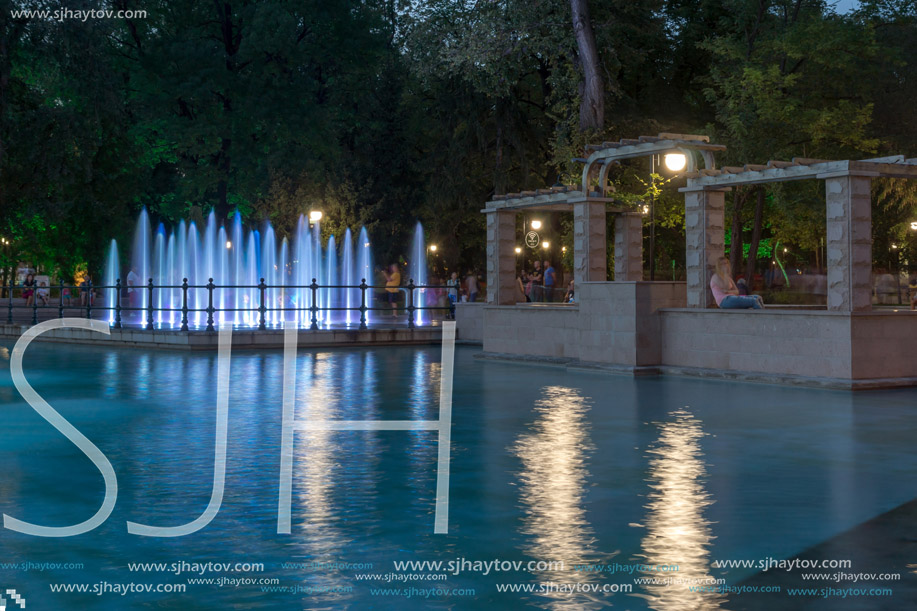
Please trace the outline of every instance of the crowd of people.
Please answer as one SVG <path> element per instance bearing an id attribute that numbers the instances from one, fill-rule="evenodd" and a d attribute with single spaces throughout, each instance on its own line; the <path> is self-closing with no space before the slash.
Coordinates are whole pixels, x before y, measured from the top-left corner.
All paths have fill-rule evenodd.
<path id="1" fill-rule="evenodd" d="M 18 283 L 19 295 L 27 307 L 45 307 L 51 305 L 51 288 L 46 280 L 38 280 L 35 274 L 29 272 L 22 281 Z M 85 307 L 94 297 L 95 290 L 90 291 L 91 281 L 90 276 L 86 275 L 80 279 L 78 286 L 80 297 L 79 301 L 81 307 Z M 68 307 L 72 305 L 72 295 L 70 286 L 64 286 L 59 292 L 60 303 Z"/>
<path id="2" fill-rule="evenodd" d="M 528 303 L 533 302 L 575 303 L 574 279 L 569 279 L 565 289 L 559 288 L 559 275 L 550 260 L 536 260 L 531 265 L 531 270 L 521 269 L 516 277 L 516 302 L 520 303 L 524 302 Z"/>
<path id="3" fill-rule="evenodd" d="M 435 317 L 442 316 L 444 312 L 446 318 L 454 318 L 455 303 L 478 301 L 483 282 L 478 273 L 469 269 L 463 276 L 454 270 L 446 279 L 433 275 L 423 285 L 430 288 L 421 289 L 421 301 L 413 302 L 416 307 L 429 308 Z M 377 269 L 377 287 L 385 287 L 376 291 L 376 300 L 382 302 L 385 309 L 390 309 L 389 316 L 396 317 L 408 307 L 407 288 L 402 281 L 401 267 L 396 262 L 385 268 Z"/>

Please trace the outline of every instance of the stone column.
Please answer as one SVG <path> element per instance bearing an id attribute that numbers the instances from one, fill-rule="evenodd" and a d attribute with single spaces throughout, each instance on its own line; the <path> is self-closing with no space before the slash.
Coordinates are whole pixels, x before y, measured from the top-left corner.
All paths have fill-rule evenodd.
<path id="1" fill-rule="evenodd" d="M 516 264 L 515 241 L 515 211 L 495 211 L 486 213 L 487 231 L 487 303 L 501 305 L 510 305 L 515 303 L 515 282 Z"/>
<path id="2" fill-rule="evenodd" d="M 620 213 L 615 216 L 614 271 L 614 281 L 643 281 L 643 253 L 642 249 L 643 237 L 642 233 L 643 217 L 638 213 Z"/>
<path id="3" fill-rule="evenodd" d="M 686 241 L 687 307 L 707 308 L 715 304 L 709 285 L 718 258 L 724 256 L 724 225 L 725 191 L 685 190 L 685 219 Z"/>
<path id="4" fill-rule="evenodd" d="M 827 220 L 826 224 L 827 310 L 852 311 L 871 310 L 872 277 L 871 201 L 870 196 L 871 178 L 867 176 L 844 175 L 825 179 Z"/>
<path id="5" fill-rule="evenodd" d="M 605 202 L 580 202 L 573 205 L 574 217 L 574 277 L 576 282 L 587 281 L 607 281 L 606 208 Z"/>

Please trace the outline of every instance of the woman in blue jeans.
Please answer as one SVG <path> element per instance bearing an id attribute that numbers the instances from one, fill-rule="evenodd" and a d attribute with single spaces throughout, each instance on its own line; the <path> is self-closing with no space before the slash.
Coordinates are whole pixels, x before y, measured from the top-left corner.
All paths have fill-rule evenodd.
<path id="1" fill-rule="evenodd" d="M 728 259 L 722 257 L 717 260 L 716 267 L 716 273 L 711 277 L 710 287 L 718 306 L 722 309 L 760 309 L 764 307 L 763 300 L 759 295 L 740 295 L 737 287 L 731 276 L 731 267 Z"/>

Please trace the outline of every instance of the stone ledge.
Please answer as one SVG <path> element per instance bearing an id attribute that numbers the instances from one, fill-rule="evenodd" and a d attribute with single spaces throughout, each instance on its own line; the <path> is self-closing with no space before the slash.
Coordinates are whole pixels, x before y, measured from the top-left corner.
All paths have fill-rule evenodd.
<path id="1" fill-rule="evenodd" d="M 69 344 L 100 345 L 111 347 L 147 348 L 158 350 L 217 350 L 219 333 L 202 331 L 149 331 L 126 329 L 111 329 L 111 336 L 77 329 L 56 329 L 41 335 L 35 341 Z M 355 346 L 418 345 L 442 344 L 441 327 L 424 327 L 415 329 L 393 329 L 343 330 L 339 329 L 321 330 L 299 330 L 299 348 Z M 284 335 L 283 330 L 234 330 L 231 345 L 237 349 L 279 349 L 283 347 Z M 21 325 L 0 325 L 0 340 L 16 341 L 31 326 Z"/>
<path id="2" fill-rule="evenodd" d="M 695 377 L 713 380 L 799 386 L 827 389 L 856 390 L 869 390 L 917 386 L 917 377 L 903 378 L 876 378 L 854 379 L 823 377 L 813 377 L 785 374 L 770 374 L 711 368 L 670 366 L 666 365 L 652 366 L 630 366 L 588 362 L 573 358 L 546 357 L 505 353 L 482 352 L 474 354 L 474 358 L 480 360 L 532 365 L 565 369 L 569 371 L 603 373 L 615 375 L 646 376 L 657 375 Z"/>
<path id="3" fill-rule="evenodd" d="M 695 377 L 718 380 L 783 385 L 803 386 L 828 389 L 855 390 L 867 390 L 917 386 L 917 377 L 903 378 L 879 378 L 857 379 L 818 377 L 812 377 L 784 374 L 769 374 L 732 370 L 671 366 L 664 365 L 659 367 L 660 373 L 664 375 L 673 375 Z"/>

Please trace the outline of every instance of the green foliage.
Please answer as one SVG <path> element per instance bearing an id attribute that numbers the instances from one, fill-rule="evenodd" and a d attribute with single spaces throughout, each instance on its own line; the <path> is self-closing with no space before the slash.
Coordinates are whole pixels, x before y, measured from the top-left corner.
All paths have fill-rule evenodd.
<path id="1" fill-rule="evenodd" d="M 794 157 L 855 158 L 915 151 L 917 116 L 910 110 L 917 95 L 917 14 L 913 0 L 865 0 L 854 13 L 839 16 L 824 0 L 667 0 L 590 2 L 590 12 L 606 89 L 604 130 L 590 134 L 578 131 L 581 72 L 568 0 L 469 2 L 462 0 L 377 0 L 356 3 L 319 0 L 234 0 L 218 3 L 183 0 L 93 0 L 87 5 L 147 10 L 145 19 L 46 21 L 12 17 L 12 9 L 58 6 L 46 0 L 0 0 L 0 234 L 12 243 L 0 251 L 0 267 L 25 259 L 68 277 L 84 266 L 97 275 L 111 237 L 127 242 L 138 210 L 146 205 L 156 222 L 237 210 L 253 225 L 269 219 L 282 237 L 293 231 L 299 216 L 315 206 L 324 212 L 323 231 L 340 235 L 345 227 L 368 226 L 381 259 L 394 260 L 402 255 L 415 222 L 422 220 L 444 271 L 483 269 L 485 232 L 482 204 L 495 194 L 579 181 L 584 143 L 666 131 L 706 133 L 729 147 L 719 163 L 733 165 Z M 619 203 L 639 209 L 653 196 L 658 269 L 684 261 L 684 210 L 680 178 L 654 173 L 643 159 L 612 170 Z M 776 239 L 802 253 L 818 251 L 824 230 L 824 196 L 817 181 L 768 187 L 760 255 L 768 257 Z M 917 261 L 908 222 L 917 217 L 912 186 L 876 184 L 875 257 L 880 262 L 895 242 L 904 258 Z M 727 215 L 737 209 L 746 249 L 754 218 L 754 194 L 740 191 L 729 196 Z M 560 223 L 555 229 L 568 249 L 563 265 L 572 258 L 572 229 Z"/>

